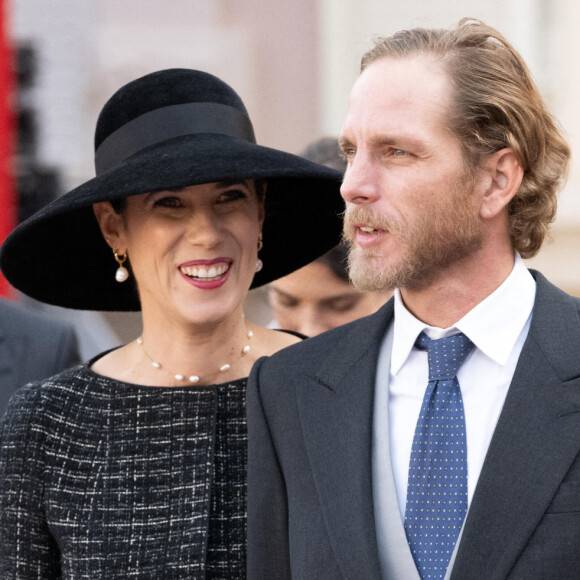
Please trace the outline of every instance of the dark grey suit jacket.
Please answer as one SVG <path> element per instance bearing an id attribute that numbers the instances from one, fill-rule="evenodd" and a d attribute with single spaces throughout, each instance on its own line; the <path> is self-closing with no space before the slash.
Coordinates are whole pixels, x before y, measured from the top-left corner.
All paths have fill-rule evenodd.
<path id="1" fill-rule="evenodd" d="M 79 362 L 80 359 L 75 331 L 68 325 L 52 320 L 45 316 L 4 300 L 0 299 L 0 418 L 4 413 L 9 398 L 17 388 L 29 382 L 50 376 Z"/>
<path id="2" fill-rule="evenodd" d="M 380 342 L 393 318 L 392 300 L 376 314 L 295 345 L 257 363 L 250 377 L 248 394 L 249 463 L 248 474 L 248 580 L 325 579 L 373 580 L 381 578 L 374 521 L 371 474 L 371 447 L 375 373 Z M 529 334 L 523 349 L 471 503 L 451 576 L 452 580 L 580 579 L 580 300 L 567 296 L 534 271 L 538 289 Z"/>

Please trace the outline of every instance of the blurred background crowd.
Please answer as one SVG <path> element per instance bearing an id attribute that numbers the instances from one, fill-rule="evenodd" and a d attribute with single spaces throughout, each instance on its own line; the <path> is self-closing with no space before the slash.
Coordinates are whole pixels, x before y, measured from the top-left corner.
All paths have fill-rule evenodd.
<path id="1" fill-rule="evenodd" d="M 259 143 L 307 155 L 306 146 L 325 136 L 331 140 L 338 134 L 347 107 L 349 90 L 358 74 L 358 62 L 374 36 L 414 26 L 446 27 L 465 16 L 479 17 L 505 34 L 522 54 L 575 152 L 580 141 L 580 78 L 575 69 L 580 56 L 580 5 L 574 0 L 408 0 L 403 3 L 392 0 L 224 0 L 174 0 L 164 3 L 146 0 L 1 0 L 2 37 L 1 132 L 0 233 L 2 240 L 16 224 L 54 198 L 94 175 L 92 135 L 98 113 L 107 98 L 121 85 L 147 72 L 170 67 L 196 68 L 213 73 L 233 86 L 247 105 Z M 246 318 L 261 325 L 280 325 L 310 336 L 345 321 L 345 316 L 358 316 L 376 309 L 388 296 L 368 297 L 362 309 L 361 296 L 347 297 L 352 290 L 341 273 L 331 266 L 332 256 L 290 276 L 303 276 L 299 279 L 279 281 L 274 287 L 251 291 L 246 307 Z M 580 164 L 574 155 L 571 173 L 552 232 L 553 240 L 530 263 L 568 293 L 580 296 Z M 1 294 L 74 326 L 82 360 L 139 335 L 138 318 L 131 314 L 70 311 L 39 304 L 17 294 L 2 280 Z M 295 296 L 295 287 L 306 291 L 308 280 L 317 280 L 313 287 L 331 292 L 335 284 L 341 300 Z M 300 303 L 310 319 L 302 325 L 297 324 Z M 344 250 L 338 250 L 338 263 L 343 262 Z M 67 260 L 67 249 L 62 247 L 62 259 Z"/>

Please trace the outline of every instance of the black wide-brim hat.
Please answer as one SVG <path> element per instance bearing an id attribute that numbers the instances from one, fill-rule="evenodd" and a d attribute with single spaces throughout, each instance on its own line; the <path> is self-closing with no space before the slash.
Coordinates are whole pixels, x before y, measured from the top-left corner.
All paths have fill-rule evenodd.
<path id="1" fill-rule="evenodd" d="M 107 102 L 100 114 L 95 135 L 95 159 L 97 176 L 52 202 L 17 227 L 6 239 L 0 252 L 0 266 L 6 279 L 20 291 L 40 301 L 69 308 L 111 311 L 130 311 L 141 310 L 134 277 L 123 283 L 115 281 L 116 264 L 111 249 L 102 237 L 92 206 L 97 202 L 117 200 L 132 195 L 222 181 L 245 179 L 267 180 L 263 242 L 259 255 L 265 266 L 253 279 L 252 287 L 257 287 L 289 273 L 314 260 L 339 242 L 342 228 L 341 214 L 345 206 L 339 192 L 341 173 L 291 154 L 256 144 L 251 123 L 241 99 L 228 85 L 209 73 L 185 69 L 169 69 L 147 75 L 124 86 Z"/>

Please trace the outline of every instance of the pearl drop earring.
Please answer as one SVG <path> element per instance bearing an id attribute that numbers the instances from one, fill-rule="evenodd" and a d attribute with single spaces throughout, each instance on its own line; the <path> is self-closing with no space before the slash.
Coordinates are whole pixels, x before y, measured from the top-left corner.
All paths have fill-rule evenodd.
<path id="1" fill-rule="evenodd" d="M 119 266 L 115 274 L 115 278 L 117 282 L 121 283 L 125 281 L 129 278 L 129 273 L 127 269 L 123 265 L 127 258 L 127 254 L 119 254 L 117 249 L 114 253 L 114 257 L 117 262 Z"/>
<path id="2" fill-rule="evenodd" d="M 259 257 L 256 261 L 255 267 L 255 271 L 256 273 L 261 271 L 263 267 L 263 263 L 261 259 Z M 263 238 L 262 240 L 263 235 L 261 231 L 258 238 L 257 247 L 258 253 L 263 247 Z"/>

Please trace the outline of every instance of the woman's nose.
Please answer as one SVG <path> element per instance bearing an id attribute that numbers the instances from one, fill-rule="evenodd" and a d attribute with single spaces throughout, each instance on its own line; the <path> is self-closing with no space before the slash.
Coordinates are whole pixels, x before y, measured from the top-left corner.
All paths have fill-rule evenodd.
<path id="1" fill-rule="evenodd" d="M 314 309 L 301 312 L 299 316 L 296 317 L 296 326 L 295 330 L 304 335 L 310 337 L 315 336 L 323 332 L 332 328 L 318 310 Z"/>
<path id="2" fill-rule="evenodd" d="M 211 247 L 217 244 L 221 239 L 221 232 L 218 219 L 208 211 L 197 211 L 188 219 L 187 230 L 187 237 L 189 242 L 194 245 L 199 245 Z"/>

